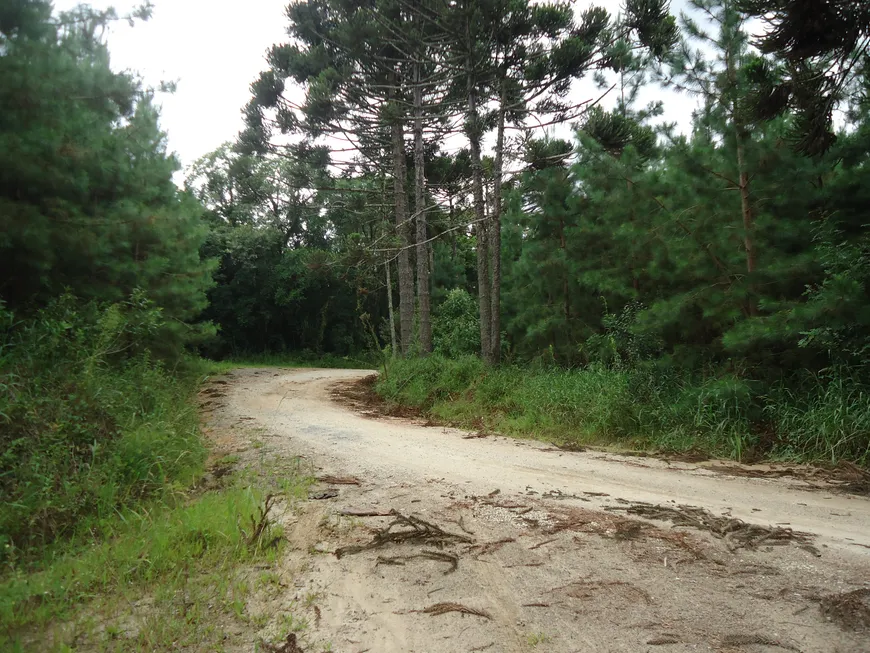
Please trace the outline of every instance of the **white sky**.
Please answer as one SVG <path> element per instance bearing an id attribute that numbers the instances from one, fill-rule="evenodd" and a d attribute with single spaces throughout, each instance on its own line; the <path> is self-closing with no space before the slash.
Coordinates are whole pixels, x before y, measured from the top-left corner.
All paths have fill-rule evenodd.
<path id="1" fill-rule="evenodd" d="M 155 7 L 151 20 L 131 28 L 124 22 L 116 23 L 109 36 L 109 45 L 115 69 L 139 71 L 147 84 L 156 85 L 161 81 L 178 81 L 177 93 L 160 95 L 162 107 L 162 127 L 168 134 L 170 149 L 176 152 L 185 166 L 234 137 L 242 127 L 241 110 L 249 99 L 249 85 L 266 66 L 264 58 L 266 52 L 273 44 L 285 41 L 287 20 L 283 12 L 288 0 L 247 0 L 240 2 L 225 0 L 154 0 Z M 696 100 L 651 87 L 642 92 L 641 103 L 660 98 L 665 101 L 665 119 L 687 127 Z M 120 15 L 139 3 L 129 0 L 92 0 L 89 4 L 98 8 L 115 7 Z M 623 0 L 597 0 L 597 4 L 615 14 Z M 66 10 L 80 3 L 74 0 L 55 0 L 55 10 Z M 687 0 L 672 0 L 672 12 L 681 9 Z"/>
<path id="2" fill-rule="evenodd" d="M 247 0 L 240 2 L 225 0 L 156 0 L 152 18 L 131 28 L 123 21 L 113 27 L 108 40 L 114 69 L 139 71 L 147 84 L 156 85 L 162 80 L 178 80 L 178 92 L 159 96 L 162 106 L 162 127 L 168 133 L 170 148 L 176 152 L 185 166 L 234 137 L 242 127 L 241 110 L 249 98 L 249 85 L 266 66 L 264 56 L 270 46 L 286 39 L 285 0 Z M 86 4 L 99 8 L 114 6 L 120 15 L 139 3 L 128 0 L 94 0 Z M 73 0 L 55 0 L 55 10 L 65 10 L 81 4 Z"/>

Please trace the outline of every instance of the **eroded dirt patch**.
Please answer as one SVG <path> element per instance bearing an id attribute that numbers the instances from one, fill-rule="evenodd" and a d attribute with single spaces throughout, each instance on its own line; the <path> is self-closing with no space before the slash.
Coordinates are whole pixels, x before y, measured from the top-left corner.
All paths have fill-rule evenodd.
<path id="1" fill-rule="evenodd" d="M 413 407 L 394 404 L 387 401 L 376 392 L 374 388 L 378 378 L 378 374 L 371 374 L 359 379 L 336 383 L 330 390 L 330 395 L 332 399 L 362 415 L 369 418 L 396 417 L 410 419 L 424 419 L 430 426 L 435 424 L 425 416 L 424 411 Z"/>

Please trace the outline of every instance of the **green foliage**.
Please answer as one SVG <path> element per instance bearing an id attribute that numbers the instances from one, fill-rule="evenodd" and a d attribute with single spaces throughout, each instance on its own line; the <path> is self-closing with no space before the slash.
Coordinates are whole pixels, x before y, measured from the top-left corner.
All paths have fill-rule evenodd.
<path id="1" fill-rule="evenodd" d="M 437 400 L 452 401 L 480 376 L 484 368 L 482 362 L 476 357 L 468 355 L 454 361 L 435 354 L 424 358 L 397 359 L 391 364 L 389 377 L 380 377 L 377 387 L 378 392 L 387 398 L 397 402 L 417 407 L 429 408 Z"/>
<path id="2" fill-rule="evenodd" d="M 161 492 L 166 486 L 189 481 L 199 470 L 204 456 L 196 413 L 188 401 L 198 378 L 196 365 L 185 363 L 172 372 L 149 352 L 148 343 L 163 329 L 162 313 L 137 293 L 126 302 L 102 306 L 62 296 L 29 320 L 16 322 L 11 313 L 5 312 L 5 327 L 0 335 L 0 444 L 4 473 L 0 481 L 0 533 L 4 557 L 28 555 L 28 548 L 70 535 L 113 513 L 117 508 Z"/>
<path id="3" fill-rule="evenodd" d="M 551 440 L 563 445 L 596 444 L 632 449 L 642 448 L 669 451 L 692 451 L 750 461 L 765 457 L 793 460 L 852 460 L 866 464 L 870 458 L 870 429 L 870 395 L 865 387 L 836 375 L 822 381 L 809 378 L 799 392 L 781 383 L 770 386 L 766 395 L 759 394 L 753 384 L 731 374 L 706 378 L 647 365 L 628 369 L 613 369 L 598 365 L 576 370 L 518 367 L 487 368 L 471 356 L 453 360 L 434 355 L 425 359 L 399 360 L 392 365 L 389 379 L 381 379 L 375 389 L 385 398 L 396 403 L 420 408 L 445 421 L 472 428 L 488 427 L 504 433 Z"/>
<path id="4" fill-rule="evenodd" d="M 636 326 L 637 315 L 643 310 L 644 306 L 635 300 L 624 305 L 619 315 L 606 313 L 602 318 L 602 333 L 590 336 L 583 345 L 582 349 L 589 361 L 601 363 L 611 367 L 622 368 L 633 368 L 659 354 L 660 344 L 657 340 L 637 331 Z"/>
<path id="5" fill-rule="evenodd" d="M 112 72 L 108 52 L 98 35 L 113 12 L 101 14 L 82 7 L 56 21 L 49 17 L 49 3 L 29 0 L 5 18 L 0 45 L 0 172 L 0 295 L 13 310 L 36 309 L 66 290 L 82 298 L 116 302 L 140 288 L 162 309 L 166 318 L 162 339 L 167 353 L 197 335 L 182 323 L 194 319 L 205 305 L 205 290 L 210 283 L 210 266 L 199 259 L 199 247 L 205 237 L 198 204 L 179 192 L 171 179 L 179 164 L 167 152 L 150 89 L 143 88 L 132 74 Z"/>
<path id="6" fill-rule="evenodd" d="M 752 108 L 759 119 L 768 119 L 790 109 L 794 116 L 792 135 L 799 150 L 811 155 L 824 154 L 836 141 L 833 125 L 834 110 L 843 98 L 842 90 L 850 83 L 861 63 L 870 53 L 870 7 L 867 3 L 850 0 L 735 0 L 736 7 L 749 15 L 760 18 L 765 24 L 757 43 L 762 53 L 776 55 L 778 65 L 762 67 L 757 71 Z"/>
<path id="7" fill-rule="evenodd" d="M 480 341 L 479 320 L 476 301 L 468 292 L 462 289 L 454 289 L 449 291 L 445 300 L 438 307 L 433 323 L 434 345 L 435 351 L 449 358 L 456 358 L 467 355 L 473 355 L 480 351 Z"/>
<path id="8" fill-rule="evenodd" d="M 378 324 L 386 311 L 383 297 L 370 291 L 382 285 L 369 265 L 370 254 L 365 251 L 366 228 L 378 214 L 365 203 L 375 179 L 369 178 L 343 182 L 324 178 L 328 155 L 322 148 L 300 145 L 294 148 L 294 159 L 245 156 L 226 145 L 196 162 L 188 172 L 187 189 L 204 203 L 211 231 L 202 249 L 202 257 L 218 259 L 214 286 L 208 293 L 209 304 L 201 317 L 216 324 L 220 335 L 202 350 L 212 357 L 311 351 L 342 356 L 355 355 L 367 348 L 367 336 L 358 315 L 367 311 Z M 339 187 L 328 194 L 311 189 L 321 184 Z"/>

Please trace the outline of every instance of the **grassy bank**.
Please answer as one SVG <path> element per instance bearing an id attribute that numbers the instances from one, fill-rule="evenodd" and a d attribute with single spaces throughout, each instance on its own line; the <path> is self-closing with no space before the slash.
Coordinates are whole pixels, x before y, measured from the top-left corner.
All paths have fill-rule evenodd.
<path id="1" fill-rule="evenodd" d="M 283 541 L 280 530 L 262 511 L 270 493 L 284 501 L 304 495 L 310 480 L 296 461 L 235 470 L 238 456 L 221 458 L 206 488 L 203 484 L 208 447 L 201 436 L 196 394 L 203 380 L 217 369 L 213 363 L 196 359 L 155 360 L 139 343 L 135 316 L 120 316 L 113 307 L 100 314 L 83 315 L 80 304 L 66 316 L 42 314 L 39 319 L 9 327 L 0 342 L 0 437 L 3 461 L 0 490 L 0 651 L 68 651 L 82 645 L 101 650 L 221 650 L 231 624 L 250 622 L 246 599 L 258 581 L 250 563 L 271 563 L 279 555 Z"/>
<path id="2" fill-rule="evenodd" d="M 200 433 L 196 392 L 214 365 L 192 358 L 154 359 L 147 345 L 161 324 L 153 314 L 124 304 L 104 307 L 63 299 L 25 322 L 0 309 L 0 492 L 0 650 L 66 650 L 85 634 L 106 631 L 104 619 L 146 595 L 154 606 L 138 612 L 147 622 L 137 626 L 133 650 L 168 650 L 187 643 L 214 651 L 221 644 L 213 623 L 204 618 L 217 608 L 232 612 L 238 589 L 230 586 L 233 568 L 255 558 L 273 556 L 276 549 L 262 547 L 274 535 L 269 528 L 252 538 L 251 518 L 258 519 L 266 492 L 276 490 L 260 478 L 230 476 L 222 486 L 206 493 L 197 488 L 208 452 Z M 282 490 L 292 492 L 308 481 L 284 473 Z M 186 597 L 182 612 L 177 609 L 179 592 Z M 101 634 L 105 644 L 114 640 L 112 631 Z"/>
<path id="3" fill-rule="evenodd" d="M 45 555 L 55 545 L 100 531 L 105 520 L 114 520 L 118 511 L 187 486 L 200 473 L 207 452 L 200 438 L 193 396 L 209 366 L 195 359 L 178 359 L 171 363 L 155 360 L 147 350 L 137 351 L 137 318 L 120 313 L 114 306 L 92 316 L 79 306 L 68 306 L 9 330 L 0 344 L 0 469 L 0 562 L 10 565 Z"/>
<path id="4" fill-rule="evenodd" d="M 397 360 L 375 388 L 388 401 L 420 409 L 436 418 L 465 427 L 491 429 L 507 434 L 543 438 L 563 444 L 614 445 L 621 448 L 680 452 L 691 451 L 743 460 L 773 459 L 838 461 L 842 459 L 866 465 L 870 462 L 870 394 L 858 384 L 838 377 L 805 379 L 805 383 L 764 388 L 736 377 L 692 379 L 650 370 L 614 370 L 601 367 L 578 370 L 507 367 L 487 370 L 477 358 L 446 359 L 437 355 L 422 359 Z"/>
<path id="5" fill-rule="evenodd" d="M 157 501 L 119 512 L 116 519 L 105 522 L 103 532 L 88 545 L 68 546 L 51 558 L 8 573 L 0 582 L 0 649 L 5 650 L 26 650 L 28 641 L 37 641 L 43 646 L 58 645 L 73 638 L 76 630 L 84 632 L 112 612 L 112 603 L 127 604 L 153 591 L 155 601 L 174 603 L 178 590 L 185 590 L 192 605 L 187 607 L 188 617 L 197 621 L 208 613 L 207 604 L 216 598 L 219 605 L 227 600 L 229 572 L 237 565 L 262 555 L 274 555 L 274 549 L 264 552 L 249 544 L 239 524 L 249 522 L 262 502 L 262 492 L 249 488 L 237 487 L 200 496 L 191 501 Z M 185 628 L 183 618 L 180 623 L 155 623 L 141 633 L 139 644 L 147 651 L 149 640 L 164 640 L 166 631 L 178 631 L 188 637 L 196 636 L 195 629 Z M 88 614 L 83 621 L 62 626 L 83 607 L 88 607 Z M 46 642 L 42 630 L 57 625 L 57 632 Z"/>

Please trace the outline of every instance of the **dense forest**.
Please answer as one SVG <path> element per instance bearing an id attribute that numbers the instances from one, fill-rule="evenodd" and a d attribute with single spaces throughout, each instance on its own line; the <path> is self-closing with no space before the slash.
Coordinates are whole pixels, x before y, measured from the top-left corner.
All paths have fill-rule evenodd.
<path id="1" fill-rule="evenodd" d="M 194 474 L 204 455 L 188 399 L 202 370 L 198 359 L 279 355 L 298 360 L 332 355 L 348 364 L 382 365 L 381 394 L 461 422 L 479 420 L 506 430 L 734 456 L 870 461 L 870 381 L 866 364 L 870 335 L 870 29 L 870 5 L 844 0 L 691 0 L 677 17 L 663 0 L 627 0 L 618 11 L 531 0 L 304 0 L 287 6 L 288 40 L 269 49 L 265 70 L 252 84 L 241 133 L 185 170 L 182 188 L 173 179 L 180 168 L 159 125 L 156 90 L 112 68 L 104 32 L 111 21 L 148 19 L 148 5 L 129 17 L 82 7 L 59 15 L 43 0 L 3 0 L 0 4 L 0 418 L 1 556 L 81 530 L 84 516 L 103 516 Z M 696 106 L 691 125 L 668 124 L 666 101 L 639 102 L 665 88 Z"/>
<path id="2" fill-rule="evenodd" d="M 187 187 L 207 208 L 211 232 L 203 252 L 220 260 L 205 317 L 220 328 L 210 355 L 289 351 L 353 355 L 365 349 L 382 352 L 388 364 L 378 390 L 390 398 L 463 422 L 484 421 L 503 429 L 708 451 L 740 458 L 764 456 L 868 460 L 870 414 L 865 391 L 870 299 L 867 294 L 868 8 L 858 3 L 691 0 L 677 18 L 659 0 L 631 0 L 616 13 L 561 3 L 502 2 L 311 2 L 288 6 L 288 42 L 273 46 L 244 113 L 247 126 L 236 141 L 201 159 L 187 175 Z M 668 123 L 666 101 L 695 105 L 691 126 Z M 639 97 L 666 97 L 643 105 Z"/>

